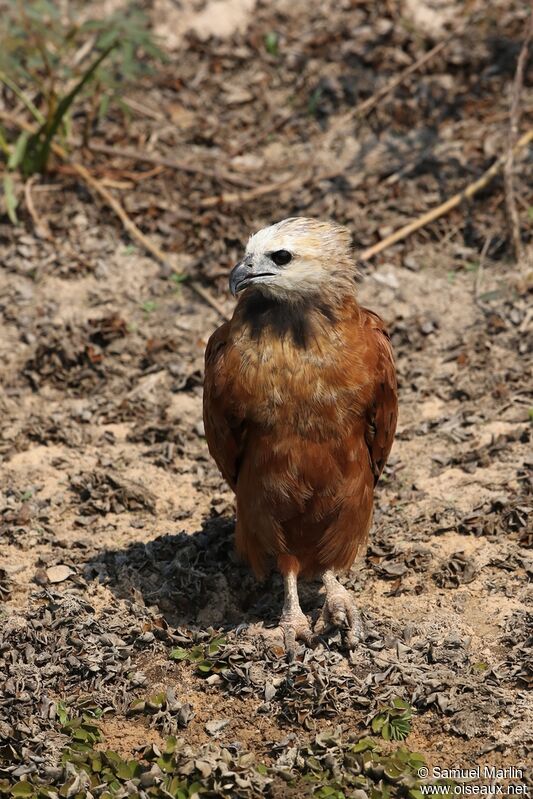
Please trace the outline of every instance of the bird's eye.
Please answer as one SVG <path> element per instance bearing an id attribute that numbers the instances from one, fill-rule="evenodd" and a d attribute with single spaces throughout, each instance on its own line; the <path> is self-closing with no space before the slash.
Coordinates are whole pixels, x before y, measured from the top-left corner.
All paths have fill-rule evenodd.
<path id="1" fill-rule="evenodd" d="M 289 263 L 292 258 L 292 254 L 288 251 L 283 249 L 271 253 L 270 256 L 271 260 L 278 266 L 283 266 Z"/>

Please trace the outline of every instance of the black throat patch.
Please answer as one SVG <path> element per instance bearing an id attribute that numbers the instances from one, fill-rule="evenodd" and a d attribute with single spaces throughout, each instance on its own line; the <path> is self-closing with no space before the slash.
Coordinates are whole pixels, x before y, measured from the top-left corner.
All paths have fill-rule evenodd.
<path id="1" fill-rule="evenodd" d="M 335 322 L 336 318 L 331 307 L 314 296 L 299 300 L 296 304 L 266 296 L 258 291 L 253 291 L 243 300 L 242 309 L 242 319 L 250 327 L 250 334 L 252 338 L 258 340 L 264 331 L 280 338 L 291 337 L 295 346 L 301 349 L 306 349 L 313 335 L 314 319 L 318 311 L 331 322 Z"/>

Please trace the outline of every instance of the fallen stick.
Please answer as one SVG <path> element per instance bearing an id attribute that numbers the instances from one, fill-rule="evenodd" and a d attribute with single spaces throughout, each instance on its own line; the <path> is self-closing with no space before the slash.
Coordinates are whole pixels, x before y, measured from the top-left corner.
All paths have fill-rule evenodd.
<path id="1" fill-rule="evenodd" d="M 368 260 L 399 241 L 403 240 L 416 231 L 439 218 L 460 204 L 463 200 L 471 198 L 488 184 L 502 168 L 507 158 L 507 152 L 496 160 L 483 174 L 480 178 L 470 184 L 462 191 L 456 194 L 440 205 L 432 209 L 388 236 L 376 244 L 366 249 L 357 256 L 362 260 Z M 533 139 L 533 127 L 521 136 L 512 149 L 514 154 L 529 144 Z"/>
<path id="2" fill-rule="evenodd" d="M 180 161 L 162 156 L 144 153 L 126 148 L 121 148 L 102 144 L 90 143 L 86 146 L 92 152 L 105 154 L 136 161 L 149 163 L 192 174 L 197 174 L 214 179 L 221 179 L 238 186 L 246 188 L 250 188 L 250 182 L 246 177 L 220 169 L 213 170 L 191 162 Z"/>
<path id="3" fill-rule="evenodd" d="M 95 178 L 90 173 L 84 166 L 75 162 L 69 162 L 68 155 L 60 145 L 52 142 L 52 151 L 63 160 L 68 162 L 81 179 L 100 196 L 115 213 L 130 236 L 161 263 L 174 271 L 174 268 L 162 250 L 143 234 L 131 219 L 116 198 Z M 186 283 L 191 289 L 215 310 L 223 319 L 228 320 L 230 316 L 216 299 L 205 289 L 194 280 L 190 280 Z M 35 132 L 33 126 L 12 116 L 0 111 L 0 116 L 8 119 L 11 123 L 31 133 Z"/>
<path id="4" fill-rule="evenodd" d="M 244 203 L 283 189 L 296 187 L 304 184 L 313 175 L 307 171 L 303 176 L 298 175 L 296 176 L 292 175 L 281 180 L 259 186 L 249 189 L 236 192 L 225 192 L 221 194 L 200 199 L 198 204 L 203 208 L 210 208 L 222 204 L 228 205 L 233 204 Z"/>

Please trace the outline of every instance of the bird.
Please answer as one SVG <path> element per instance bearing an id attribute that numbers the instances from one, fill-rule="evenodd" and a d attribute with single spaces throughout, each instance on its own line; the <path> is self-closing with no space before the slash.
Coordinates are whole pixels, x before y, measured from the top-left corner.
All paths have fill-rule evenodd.
<path id="1" fill-rule="evenodd" d="M 206 346 L 203 409 L 205 436 L 209 451 L 236 498 L 235 542 L 238 553 L 247 560 L 258 578 L 263 578 L 274 562 L 283 578 L 284 600 L 279 624 L 288 654 L 294 656 L 296 640 L 310 645 L 331 628 L 341 628 L 347 647 L 354 649 L 364 636 L 361 615 L 352 595 L 338 579 L 365 549 L 373 514 L 374 489 L 386 463 L 394 438 L 398 414 L 397 377 L 389 335 L 380 316 L 358 304 L 357 292 L 358 277 L 350 230 L 333 222 L 293 216 L 264 228 L 250 236 L 243 257 L 229 273 L 229 289 L 238 298 L 232 317 L 212 334 Z M 321 614 L 313 629 L 299 602 L 298 580 L 321 578 L 326 594 Z"/>

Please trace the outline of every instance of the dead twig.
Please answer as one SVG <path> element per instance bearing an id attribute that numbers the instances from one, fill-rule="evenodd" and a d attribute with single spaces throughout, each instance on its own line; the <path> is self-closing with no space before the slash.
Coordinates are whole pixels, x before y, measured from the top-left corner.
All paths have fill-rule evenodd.
<path id="1" fill-rule="evenodd" d="M 277 191 L 300 187 L 312 176 L 312 172 L 308 171 L 305 174 L 296 176 L 292 175 L 281 180 L 271 183 L 262 185 L 246 190 L 238 192 L 227 192 L 201 199 L 198 203 L 202 208 L 209 208 L 223 204 L 227 205 L 247 202 Z"/>
<path id="2" fill-rule="evenodd" d="M 146 102 L 141 103 L 131 97 L 125 96 L 122 100 L 132 109 L 141 115 L 159 122 L 168 122 L 167 116 L 161 112 L 146 105 Z"/>
<path id="3" fill-rule="evenodd" d="M 518 58 L 512 90 L 512 94 L 509 125 L 509 142 L 504 170 L 504 179 L 507 214 L 510 227 L 515 257 L 518 263 L 522 264 L 525 260 L 521 238 L 520 221 L 516 203 L 514 187 L 514 146 L 518 136 L 519 125 L 521 113 L 521 98 L 525 68 L 527 62 L 530 44 L 533 38 L 533 1 L 531 5 L 529 19 L 523 44 Z"/>
<path id="4" fill-rule="evenodd" d="M 87 148 L 92 152 L 100 153 L 130 160 L 149 163 L 188 173 L 201 175 L 209 178 L 222 180 L 244 188 L 250 188 L 250 180 L 240 175 L 229 172 L 223 169 L 209 169 L 200 165 L 190 162 L 180 161 L 144 152 L 102 144 L 90 143 Z"/>
<path id="5" fill-rule="evenodd" d="M 37 176 L 33 175 L 24 183 L 24 191 L 25 203 L 34 225 L 35 232 L 38 237 L 52 242 L 54 239 L 47 222 L 40 218 L 36 210 L 32 195 L 32 189 Z"/>
<path id="6" fill-rule="evenodd" d="M 406 238 L 414 232 L 434 221 L 462 203 L 466 199 L 470 199 L 487 185 L 503 167 L 507 158 L 507 152 L 496 160 L 483 174 L 480 178 L 470 184 L 462 191 L 456 194 L 440 205 L 432 209 L 388 236 L 376 244 L 366 249 L 357 256 L 362 260 L 367 260 L 396 243 Z M 513 155 L 533 141 L 533 127 L 523 134 L 513 147 Z"/>
<path id="7" fill-rule="evenodd" d="M 199 201 L 198 206 L 209 208 L 218 205 L 225 204 L 227 205 L 250 202 L 250 201 L 275 192 L 283 190 L 300 188 L 311 181 L 315 186 L 321 181 L 328 180 L 332 180 L 345 173 L 345 169 L 328 170 L 317 174 L 316 175 L 313 168 L 307 169 L 296 175 L 290 175 L 280 180 L 254 187 L 248 190 L 237 192 L 228 192 L 204 198 Z"/>
<path id="8" fill-rule="evenodd" d="M 81 164 L 71 162 L 72 168 L 88 187 L 94 190 L 114 212 L 129 235 L 162 264 L 173 271 L 173 267 L 169 260 L 162 250 L 143 234 L 131 219 L 117 199 Z M 228 320 L 230 316 L 216 299 L 204 288 L 194 280 L 190 280 L 186 284 L 217 312 L 223 319 Z M 33 126 L 0 110 L 0 117 L 7 118 L 9 122 L 31 133 L 35 132 Z M 63 160 L 68 162 L 68 153 L 59 145 L 53 142 L 52 149 L 56 155 Z"/>

